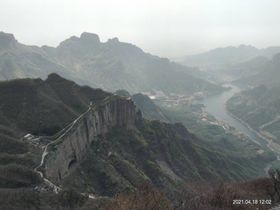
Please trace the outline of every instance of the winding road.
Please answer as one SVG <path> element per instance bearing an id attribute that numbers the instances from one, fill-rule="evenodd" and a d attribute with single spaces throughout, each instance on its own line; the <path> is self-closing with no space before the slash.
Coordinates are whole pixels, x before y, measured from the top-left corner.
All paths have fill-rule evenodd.
<path id="1" fill-rule="evenodd" d="M 70 124 L 68 125 L 64 128 L 57 134 L 51 137 L 48 138 L 56 140 L 52 141 L 43 147 L 43 152 L 41 158 L 40 164 L 36 167 L 34 169 L 35 172 L 40 175 L 40 176 L 44 181 L 46 185 L 50 187 L 53 191 L 53 192 L 57 194 L 58 193 L 62 190 L 62 188 L 56 185 L 44 176 L 44 173 L 39 169 L 42 169 L 44 167 L 46 158 L 49 153 L 48 150 L 51 145 L 54 145 L 60 142 L 61 139 L 71 131 L 73 127 L 77 124 L 82 117 L 90 111 L 93 110 L 94 112 L 95 108 L 95 107 L 91 105 L 90 105 L 87 111 L 82 114 Z M 80 193 L 81 195 L 86 196 L 91 199 L 95 199 L 99 197 L 86 193 Z M 55 137 L 58 136 L 57 138 Z"/>

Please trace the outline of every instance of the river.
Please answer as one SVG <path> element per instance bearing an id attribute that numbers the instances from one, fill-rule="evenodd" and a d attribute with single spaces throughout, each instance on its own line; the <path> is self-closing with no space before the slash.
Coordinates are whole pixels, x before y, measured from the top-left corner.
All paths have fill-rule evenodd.
<path id="1" fill-rule="evenodd" d="M 264 137 L 259 133 L 251 128 L 250 127 L 250 126 L 243 122 L 237 119 L 227 111 L 226 107 L 226 103 L 232 96 L 241 91 L 241 89 L 235 86 L 231 85 L 227 85 L 226 87 L 230 87 L 231 89 L 220 94 L 214 96 L 210 96 L 205 98 L 202 100 L 202 104 L 204 104 L 206 112 L 214 116 L 218 121 L 222 121 L 228 124 L 233 127 L 239 132 L 244 134 L 249 137 L 252 141 L 267 148 L 271 151 L 277 156 L 277 160 L 280 160 L 280 145 Z M 264 169 L 267 174 L 269 169 L 272 166 L 269 162 L 265 167 Z"/>
<path id="2" fill-rule="evenodd" d="M 226 104 L 227 100 L 231 98 L 232 96 L 241 91 L 241 89 L 235 86 L 231 85 L 226 85 L 226 87 L 232 88 L 220 94 L 213 96 L 206 97 L 202 102 L 205 106 L 205 111 L 214 116 L 218 121 L 222 121 L 228 124 L 233 127 L 239 132 L 244 134 L 250 138 L 251 140 L 260 145 L 264 145 L 265 144 L 265 140 L 259 137 L 256 131 L 255 131 L 251 129 L 243 123 L 236 119 L 228 112 L 226 108 Z"/>

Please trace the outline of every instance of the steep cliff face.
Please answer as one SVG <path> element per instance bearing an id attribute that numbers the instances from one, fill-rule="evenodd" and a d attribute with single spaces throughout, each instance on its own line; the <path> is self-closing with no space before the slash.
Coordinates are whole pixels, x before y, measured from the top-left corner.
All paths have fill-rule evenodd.
<path id="1" fill-rule="evenodd" d="M 68 175 L 78 162 L 82 160 L 88 148 L 92 142 L 102 136 L 105 136 L 113 127 L 132 127 L 141 117 L 137 111 L 135 106 L 131 100 L 117 97 L 112 97 L 106 100 L 101 104 L 92 107 L 78 118 L 70 125 L 65 130 L 49 147 L 45 162 L 45 173 L 46 177 L 54 182 L 59 184 L 61 180 Z"/>

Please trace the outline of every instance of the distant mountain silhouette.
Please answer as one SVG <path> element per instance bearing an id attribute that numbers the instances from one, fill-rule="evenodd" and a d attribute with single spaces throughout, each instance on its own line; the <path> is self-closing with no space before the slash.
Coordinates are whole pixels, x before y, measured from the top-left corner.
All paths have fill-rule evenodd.
<path id="1" fill-rule="evenodd" d="M 228 47 L 214 49 L 200 54 L 195 55 L 187 56 L 181 59 L 181 63 L 191 66 L 196 66 L 204 69 L 213 70 L 225 69 L 227 67 L 240 63 L 247 61 L 259 56 L 263 56 L 267 58 L 272 58 L 275 54 L 280 53 L 280 47 L 270 47 L 262 49 L 257 48 L 249 45 L 241 45 L 237 47 L 230 46 Z"/>
<path id="2" fill-rule="evenodd" d="M 12 34 L 8 34 L 0 32 L 0 79 L 7 80 L 16 78 L 37 77 L 46 78 L 48 74 L 55 72 L 69 79 L 74 80 L 80 84 L 86 84 L 95 87 L 99 87 L 107 90 L 114 91 L 118 89 L 125 89 L 132 93 L 155 90 L 160 90 L 169 93 L 192 93 L 198 91 L 204 90 L 208 92 L 215 92 L 220 90 L 220 87 L 193 76 L 193 69 L 171 62 L 167 59 L 158 57 L 144 52 L 136 46 L 128 43 L 121 42 L 116 38 L 110 39 L 106 42 L 100 42 L 98 35 L 84 32 L 79 38 L 74 36 L 62 42 L 57 48 L 45 46 L 41 47 L 32 46 L 28 46 L 18 43 Z"/>
<path id="3" fill-rule="evenodd" d="M 235 80 L 254 75 L 260 72 L 268 60 L 278 53 L 280 53 L 280 47 L 270 47 L 262 49 L 257 48 L 249 45 L 241 45 L 237 47 L 232 46 L 228 47 L 215 49 L 199 54 L 195 55 L 187 56 L 178 60 L 181 64 L 193 67 L 198 68 L 204 73 L 204 79 L 217 82 L 231 82 Z M 200 73 L 192 75 L 201 75 L 200 71 L 196 71 Z"/>
<path id="4" fill-rule="evenodd" d="M 234 81 L 234 83 L 243 86 L 247 86 L 245 87 L 251 86 L 255 87 L 261 85 L 265 85 L 268 87 L 275 87 L 280 86 L 280 54 L 276 54 L 272 59 L 265 62 L 259 65 L 252 69 L 255 73 L 256 74 L 250 75 L 249 75 L 238 80 Z"/>

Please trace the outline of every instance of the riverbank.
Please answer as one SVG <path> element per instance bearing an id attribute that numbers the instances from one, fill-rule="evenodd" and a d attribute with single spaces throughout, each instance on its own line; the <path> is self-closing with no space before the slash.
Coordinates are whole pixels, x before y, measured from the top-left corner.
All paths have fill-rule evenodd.
<path id="1" fill-rule="evenodd" d="M 259 132 L 254 129 L 247 123 L 241 119 L 237 117 L 237 116 L 232 113 L 227 109 L 227 113 L 233 118 L 238 121 L 249 130 L 261 139 L 261 142 L 258 141 L 254 139 L 249 136 L 248 137 L 254 142 L 261 146 L 266 146 L 263 141 L 264 139 L 266 142 L 266 139 L 262 136 L 261 135 Z"/>
<path id="2" fill-rule="evenodd" d="M 205 111 L 216 118 L 217 122 L 222 122 L 218 124 L 224 125 L 222 124 L 228 124 L 229 126 L 222 126 L 225 128 L 229 127 L 233 127 L 235 131 L 233 132 L 238 134 L 242 134 L 248 137 L 248 140 L 264 149 L 265 150 L 271 152 L 275 155 L 275 160 L 268 163 L 264 166 L 264 171 L 267 173 L 274 163 L 279 158 L 280 160 L 280 145 L 277 145 L 269 139 L 264 136 L 258 131 L 254 129 L 247 123 L 240 119 L 232 113 L 227 109 L 227 101 L 233 96 L 238 93 L 242 90 L 236 86 L 230 85 L 231 89 L 222 93 L 222 94 L 211 97 L 204 98 L 202 101 L 205 107 Z"/>
<path id="3" fill-rule="evenodd" d="M 227 109 L 228 114 L 236 120 L 240 122 L 243 125 L 247 127 L 247 129 L 248 129 L 252 132 L 256 134 L 259 138 L 265 141 L 266 141 L 267 144 L 264 145 L 268 147 L 266 148 L 268 148 L 273 152 L 277 153 L 277 154 L 279 157 L 280 160 L 280 145 L 274 142 L 270 139 L 261 134 L 262 133 L 254 129 L 247 123 L 232 113 Z M 274 150 L 276 149 L 272 147 L 271 144 L 274 144 L 279 146 L 279 150 Z M 259 142 L 263 145 L 262 143 L 264 142 Z M 252 139 L 254 142 L 256 141 Z"/>
<path id="4" fill-rule="evenodd" d="M 247 127 L 250 131 L 254 133 L 261 139 L 267 143 L 265 145 L 264 142 L 260 142 L 262 146 L 265 146 L 267 148 L 276 155 L 276 157 L 275 161 L 278 161 L 280 160 L 280 145 L 274 142 L 272 141 L 274 140 L 269 139 L 264 136 L 258 131 L 254 129 L 247 123 L 232 113 L 226 108 L 228 114 L 236 120 L 238 121 L 243 125 Z M 270 169 L 273 165 L 272 163 L 274 162 L 273 160 L 270 164 L 269 162 L 264 169 L 265 172 L 268 176 L 268 173 Z M 279 149 L 279 150 L 277 150 L 271 145 L 275 144 L 278 145 Z M 256 141 L 249 137 L 253 142 L 257 142 Z"/>

